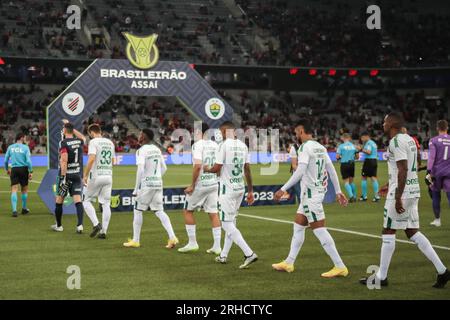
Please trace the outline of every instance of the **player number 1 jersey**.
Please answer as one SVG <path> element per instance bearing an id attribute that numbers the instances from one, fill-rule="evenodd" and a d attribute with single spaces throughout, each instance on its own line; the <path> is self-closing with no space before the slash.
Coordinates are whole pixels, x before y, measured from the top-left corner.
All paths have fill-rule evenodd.
<path id="1" fill-rule="evenodd" d="M 397 161 L 407 160 L 407 176 L 405 188 L 401 199 L 417 198 L 420 197 L 420 188 L 418 176 L 417 147 L 413 138 L 406 134 L 399 134 L 390 140 L 388 151 L 388 162 L 389 184 L 387 199 L 395 199 L 395 194 L 398 184 L 398 174 Z"/>

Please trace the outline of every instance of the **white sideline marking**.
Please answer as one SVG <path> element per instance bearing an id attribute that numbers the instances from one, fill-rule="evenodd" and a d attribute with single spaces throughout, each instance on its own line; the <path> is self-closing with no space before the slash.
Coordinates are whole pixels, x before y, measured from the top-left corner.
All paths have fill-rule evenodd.
<path id="1" fill-rule="evenodd" d="M 327 229 L 338 232 L 351 234 L 363 236 L 373 238 L 381 239 L 382 237 L 378 235 L 371 234 L 359 232 L 343 229 L 328 227 L 327 228 Z M 246 214 L 243 214 L 239 213 L 239 216 L 242 216 L 257 219 L 269 221 L 283 223 L 288 224 L 292 224 L 295 222 L 291 221 L 290 221 L 272 218 L 258 216 Z M 432 245 L 432 247 L 439 249 L 450 251 L 450 247 L 441 246 L 437 245 Z M 415 242 L 400 239 L 396 239 L 397 242 L 402 243 L 412 244 L 415 245 Z"/>

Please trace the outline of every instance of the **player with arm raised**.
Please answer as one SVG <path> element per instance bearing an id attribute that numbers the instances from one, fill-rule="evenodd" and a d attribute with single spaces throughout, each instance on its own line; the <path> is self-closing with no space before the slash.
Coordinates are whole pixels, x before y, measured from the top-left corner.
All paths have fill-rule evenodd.
<path id="1" fill-rule="evenodd" d="M 86 213 L 93 225 L 93 230 L 89 236 L 93 238 L 99 233 L 98 238 L 102 239 L 106 239 L 106 235 L 111 217 L 111 210 L 110 203 L 112 187 L 113 160 L 115 153 L 115 148 L 113 143 L 108 139 L 103 137 L 101 129 L 98 124 L 91 124 L 88 128 L 88 133 L 91 139 L 88 148 L 88 161 L 85 168 L 83 182 L 86 187 L 84 192 L 83 201 L 83 206 Z M 99 223 L 92 201 L 95 201 L 97 198 L 102 207 L 102 223 Z"/>
<path id="2" fill-rule="evenodd" d="M 344 194 L 342 194 L 337 174 L 325 147 L 313 139 L 313 130 L 311 126 L 311 122 L 305 121 L 301 121 L 295 128 L 297 136 L 302 142 L 298 155 L 298 168 L 292 176 L 281 189 L 276 192 L 274 196 L 275 201 L 279 201 L 283 195 L 284 192 L 295 184 L 301 181 L 301 203 L 298 209 L 294 224 L 293 234 L 290 251 L 288 256 L 284 261 L 271 265 L 276 271 L 294 272 L 294 263 L 304 242 L 306 229 L 309 225 L 313 231 L 314 235 L 318 238 L 322 246 L 333 262 L 335 266 L 329 271 L 321 274 L 322 277 L 329 278 L 341 276 L 345 277 L 349 273 L 336 248 L 335 243 L 325 226 L 325 215 L 323 207 L 323 201 L 327 190 L 328 178 L 329 174 L 336 192 L 337 201 L 344 207 L 348 202 Z"/>
<path id="3" fill-rule="evenodd" d="M 441 190 L 445 190 L 449 205 L 450 203 L 450 136 L 448 133 L 448 122 L 445 120 L 439 120 L 437 123 L 438 136 L 431 139 L 429 143 L 429 157 L 427 165 L 427 180 L 430 184 L 430 188 L 432 196 L 432 203 L 435 220 L 430 223 L 437 227 L 441 227 L 441 221 L 440 217 L 441 209 Z"/>
<path id="4" fill-rule="evenodd" d="M 217 175 L 213 173 L 203 173 L 203 165 L 208 164 L 212 166 L 215 162 L 218 149 L 218 144 L 210 139 L 205 139 L 205 134 L 209 128 L 206 123 L 202 123 L 202 129 L 194 133 L 199 140 L 192 145 L 193 170 L 192 183 L 185 190 L 186 196 L 186 200 L 184 208 L 184 215 L 186 230 L 188 235 L 189 241 L 187 245 L 177 250 L 183 253 L 198 251 L 199 247 L 196 238 L 196 227 L 194 213 L 195 210 L 201 208 L 208 214 L 211 222 L 213 238 L 214 243 L 212 247 L 205 252 L 219 255 L 221 251 L 221 227 L 218 215 L 217 203 L 218 197 L 218 186 Z"/>
<path id="5" fill-rule="evenodd" d="M 226 263 L 229 251 L 233 242 L 240 247 L 244 254 L 244 263 L 238 268 L 243 269 L 248 268 L 249 265 L 257 261 L 258 257 L 248 245 L 236 225 L 236 221 L 241 203 L 245 194 L 245 187 L 244 176 L 247 183 L 247 201 L 250 205 L 254 202 L 252 178 L 250 168 L 248 148 L 244 143 L 236 138 L 235 127 L 232 122 L 226 121 L 219 127 L 224 140 L 219 148 L 215 164 L 211 167 L 206 165 L 203 169 L 206 173 L 220 173 L 219 184 L 219 194 L 218 205 L 219 215 L 222 222 L 222 227 L 226 234 L 223 250 L 220 255 L 216 257 L 216 261 L 222 263 Z"/>
<path id="6" fill-rule="evenodd" d="M 71 123 L 64 119 L 63 134 L 64 139 L 60 142 L 59 155 L 59 174 L 57 184 L 57 191 L 55 211 L 56 224 L 51 226 L 54 231 L 61 232 L 63 231 L 62 223 L 63 205 L 65 197 L 69 194 L 73 199 L 77 213 L 77 225 L 76 232 L 80 235 L 83 231 L 83 215 L 84 213 L 81 199 L 82 191 L 82 176 L 83 154 L 83 145 L 86 140 L 83 134 L 76 130 Z"/>
<path id="7" fill-rule="evenodd" d="M 390 263 L 392 257 L 395 249 L 396 233 L 397 230 L 404 230 L 407 237 L 417 245 L 419 249 L 433 264 L 437 272 L 437 280 L 433 287 L 438 288 L 443 288 L 450 279 L 450 273 L 437 255 L 430 242 L 419 230 L 419 219 L 418 206 L 420 195 L 420 188 L 418 176 L 417 155 L 417 149 L 415 141 L 407 134 L 401 132 L 404 122 L 402 115 L 395 113 L 391 113 L 385 117 L 383 126 L 385 134 L 390 138 L 388 150 L 388 162 L 389 184 L 386 202 L 384 210 L 384 218 L 380 264 L 380 268 L 375 275 L 381 286 L 388 286 L 388 280 L 387 276 Z M 360 278 L 360 283 L 367 285 L 368 277 Z"/>
<path id="8" fill-rule="evenodd" d="M 129 239 L 124 245 L 125 247 L 140 248 L 140 235 L 143 222 L 143 212 L 149 209 L 155 212 L 155 214 L 161 222 L 168 235 L 169 239 L 166 248 L 171 249 L 175 247 L 179 242 L 174 232 L 169 216 L 164 212 L 163 203 L 163 184 L 162 177 L 167 169 L 164 158 L 160 149 L 153 143 L 154 134 L 152 130 L 148 129 L 143 129 L 140 134 L 139 138 L 140 148 L 136 154 L 137 171 L 135 188 L 132 195 L 136 195 L 136 200 L 134 209 L 133 232 L 133 239 Z"/>
<path id="9" fill-rule="evenodd" d="M 4 164 L 6 172 L 10 176 L 11 186 L 11 197 L 12 217 L 17 217 L 17 205 L 18 199 L 17 194 L 19 183 L 21 187 L 22 210 L 21 214 L 29 214 L 29 209 L 27 208 L 28 190 L 28 184 L 32 177 L 32 171 L 31 155 L 29 147 L 25 143 L 26 134 L 20 133 L 16 137 L 16 143 L 9 146 L 5 155 Z M 9 161 L 11 161 L 11 169 L 9 166 Z"/>

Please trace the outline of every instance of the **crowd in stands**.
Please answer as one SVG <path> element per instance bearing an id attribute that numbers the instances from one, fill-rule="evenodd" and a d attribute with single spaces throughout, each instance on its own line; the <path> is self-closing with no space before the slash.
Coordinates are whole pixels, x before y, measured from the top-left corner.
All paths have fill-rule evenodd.
<path id="1" fill-rule="evenodd" d="M 366 12 L 367 5 L 356 6 L 348 1 L 332 1 L 324 0 L 315 2 L 280 0 L 263 1 L 251 0 L 235 0 L 259 27 L 267 31 L 278 40 L 279 44 L 276 48 L 272 41 L 267 41 L 266 51 L 255 50 L 253 55 L 258 64 L 311 66 L 362 67 L 426 67 L 450 64 L 450 44 L 447 37 L 450 33 L 449 8 L 442 10 L 437 7 L 434 13 L 424 13 L 422 8 L 430 5 L 425 1 L 374 1 L 370 4 L 379 4 L 382 16 L 382 30 L 369 30 L 365 27 L 368 16 Z"/>
<path id="2" fill-rule="evenodd" d="M 279 129 L 280 135 L 280 150 L 288 150 L 289 146 L 295 141 L 293 134 L 296 122 L 302 118 L 309 118 L 314 124 L 316 137 L 328 150 L 334 150 L 341 142 L 340 138 L 343 132 L 351 133 L 353 141 L 358 142 L 363 132 L 368 132 L 380 148 L 385 148 L 387 141 L 383 133 L 382 123 L 385 115 L 392 111 L 402 112 L 405 118 L 409 132 L 417 137 L 424 148 L 428 148 L 428 142 L 433 129 L 431 119 L 447 118 L 448 114 L 448 92 L 442 97 L 429 96 L 423 91 L 414 91 L 402 93 L 391 90 L 389 91 L 377 91 L 337 92 L 333 95 L 296 97 L 288 93 L 283 94 L 275 93 L 268 97 L 260 98 L 252 98 L 246 90 L 240 93 L 236 103 L 240 100 L 242 128 L 270 128 Z"/>
<path id="3" fill-rule="evenodd" d="M 343 132 L 349 132 L 356 143 L 363 132 L 368 132 L 377 143 L 382 150 L 386 145 L 386 139 L 383 134 L 382 125 L 384 115 L 394 110 L 402 112 L 408 125 L 409 132 L 417 137 L 422 146 L 427 149 L 429 139 L 434 129 L 432 121 L 448 116 L 448 108 L 449 92 L 431 95 L 419 90 L 407 91 L 383 90 L 379 91 L 327 92 L 315 95 L 300 93 L 285 93 L 271 92 L 263 94 L 256 91 L 220 91 L 220 93 L 232 105 L 239 118 L 239 127 L 245 130 L 250 128 L 261 129 L 278 129 L 280 137 L 279 151 L 287 151 L 295 139 L 294 130 L 296 121 L 306 117 L 314 123 L 315 135 L 319 141 L 330 150 L 334 150 L 340 143 L 340 137 Z M 116 147 L 116 152 L 134 152 L 138 147 L 138 136 L 141 128 L 150 127 L 155 131 L 155 139 L 162 149 L 169 152 L 180 151 L 182 144 L 180 140 L 174 141 L 172 135 L 174 130 L 181 128 L 192 131 L 194 120 L 184 107 L 179 104 L 175 98 L 163 97 L 143 97 L 113 96 L 85 121 L 84 133 L 90 123 L 99 123 L 107 136 L 112 139 Z M 8 145 L 14 142 L 14 138 L 19 129 L 28 135 L 30 148 L 34 154 L 46 154 L 46 132 L 45 109 L 60 91 L 48 92 L 38 87 L 7 87 L 3 86 L 0 91 L 0 152 L 5 152 Z"/>
<path id="4" fill-rule="evenodd" d="M 366 4 L 355 5 L 355 2 L 322 0 L 313 1 L 277 0 L 264 1 L 252 0 L 234 0 L 243 11 L 239 15 L 219 0 L 200 0 L 193 2 L 177 0 L 86 0 L 82 9 L 82 22 L 92 31 L 91 38 L 83 38 L 84 33 L 66 28 L 68 1 L 60 0 L 35 1 L 31 0 L 0 1 L 0 27 L 1 33 L 0 50 L 10 54 L 47 57 L 110 58 L 123 58 L 125 43 L 122 33 L 126 31 L 140 34 L 159 33 L 158 45 L 162 59 L 183 60 L 195 63 L 241 64 L 354 67 L 421 67 L 450 65 L 450 18 L 449 9 L 436 8 L 435 13 L 423 10 L 427 4 L 425 0 L 410 1 L 374 1 L 382 8 L 382 30 L 368 30 L 366 26 Z M 256 41 L 256 33 L 261 41 Z"/>

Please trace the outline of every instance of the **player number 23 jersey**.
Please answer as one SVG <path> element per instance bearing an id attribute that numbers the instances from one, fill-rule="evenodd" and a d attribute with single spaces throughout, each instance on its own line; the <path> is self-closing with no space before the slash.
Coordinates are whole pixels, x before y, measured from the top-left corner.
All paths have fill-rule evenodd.
<path id="1" fill-rule="evenodd" d="M 394 199 L 396 190 L 398 185 L 398 174 L 397 161 L 407 160 L 407 178 L 405 188 L 401 199 L 416 198 L 420 197 L 420 188 L 418 174 L 417 152 L 418 152 L 416 144 L 413 138 L 406 134 L 399 134 L 390 140 L 388 151 L 388 162 L 389 184 L 389 189 L 387 199 Z"/>
<path id="2" fill-rule="evenodd" d="M 91 170 L 90 178 L 94 179 L 97 177 L 112 177 L 112 171 L 113 161 L 115 154 L 115 148 L 113 143 L 109 139 L 105 138 L 94 138 L 89 142 L 88 153 L 90 155 L 94 155 L 96 156 L 94 165 Z"/>

